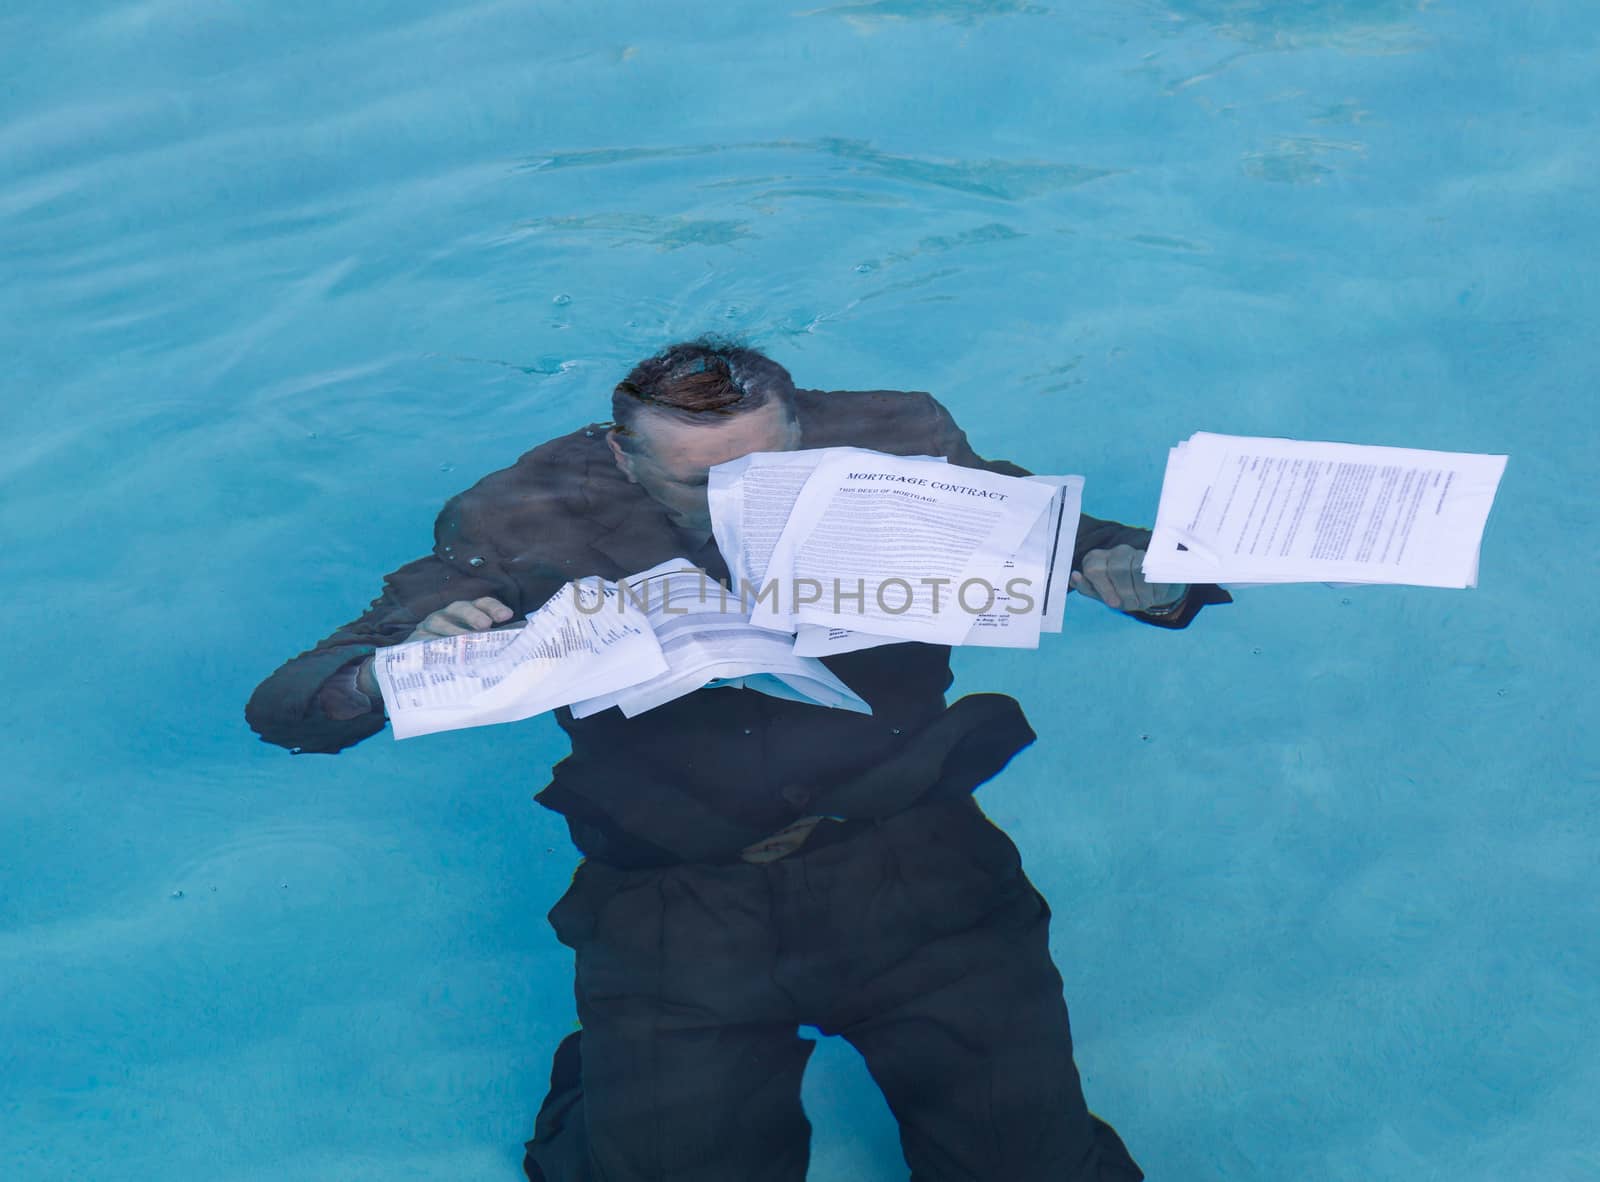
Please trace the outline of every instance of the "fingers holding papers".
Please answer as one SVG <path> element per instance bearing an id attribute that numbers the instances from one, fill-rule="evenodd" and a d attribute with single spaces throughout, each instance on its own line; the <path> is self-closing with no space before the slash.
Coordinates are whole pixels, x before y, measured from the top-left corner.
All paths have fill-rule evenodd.
<path id="1" fill-rule="evenodd" d="M 1080 570 L 1072 573 L 1070 584 L 1073 589 L 1120 611 L 1137 612 L 1167 606 L 1184 595 L 1185 584 L 1149 583 L 1142 573 L 1143 550 L 1122 543 L 1112 548 L 1091 550 L 1084 555 Z"/>
<path id="2" fill-rule="evenodd" d="M 494 597 L 486 596 L 473 600 L 458 600 L 430 614 L 420 622 L 409 638 L 415 640 L 485 631 L 512 619 L 514 614 L 509 607 Z"/>

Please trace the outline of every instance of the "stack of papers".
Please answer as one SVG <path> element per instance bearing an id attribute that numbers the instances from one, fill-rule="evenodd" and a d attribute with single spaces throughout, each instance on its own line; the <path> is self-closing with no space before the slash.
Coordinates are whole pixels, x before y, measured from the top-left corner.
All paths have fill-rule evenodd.
<path id="1" fill-rule="evenodd" d="M 852 447 L 749 455 L 711 469 L 709 491 L 713 531 L 738 588 L 748 590 L 754 626 L 794 635 L 796 654 L 819 656 L 903 641 L 1037 648 L 1041 632 L 1059 631 L 1081 502 L 1082 477 L 1017 478 L 952 466 L 938 457 L 898 457 Z"/>
<path id="2" fill-rule="evenodd" d="M 782 698 L 869 714 L 870 706 L 818 660 L 794 653 L 792 638 L 750 626 L 748 612 L 721 585 L 680 557 L 616 583 L 591 578 L 568 584 L 518 627 L 429 639 L 379 649 L 374 669 L 396 739 L 527 718 L 566 705 L 579 719 L 615 705 L 629 718 L 708 685 L 740 686 Z"/>
<path id="3" fill-rule="evenodd" d="M 1455 588 L 1476 587 L 1482 534 L 1506 464 L 1506 456 L 1417 450 L 1402 448 L 1197 433 L 1170 452 L 1153 536 L 1142 569 L 1150 582 L 1268 584 L 1314 581 L 1360 584 L 1402 584 Z"/>
<path id="4" fill-rule="evenodd" d="M 396 740 L 488 723 L 519 721 L 586 697 L 610 693 L 664 673 L 668 669 L 661 646 L 641 615 L 613 610 L 619 593 L 615 585 L 583 586 L 570 584 L 527 617 L 526 626 L 429 639 L 380 648 L 373 667 Z"/>
<path id="5" fill-rule="evenodd" d="M 627 687 L 572 701 L 573 716 L 581 718 L 616 705 L 628 718 L 713 683 L 753 689 L 778 697 L 869 714 L 871 707 L 821 662 L 795 653 L 790 639 L 752 626 L 747 608 L 709 575 L 682 558 L 670 560 L 617 584 L 607 584 L 613 595 L 605 610 L 642 619 L 658 643 L 664 667 L 650 676 L 641 668 L 639 680 Z"/>

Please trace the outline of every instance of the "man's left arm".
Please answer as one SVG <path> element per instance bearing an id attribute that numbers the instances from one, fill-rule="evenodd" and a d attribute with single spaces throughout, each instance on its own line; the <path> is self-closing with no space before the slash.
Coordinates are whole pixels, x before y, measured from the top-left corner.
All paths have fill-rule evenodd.
<path id="1" fill-rule="evenodd" d="M 1142 574 L 1142 561 L 1151 537 L 1149 530 L 1083 515 L 1079 519 L 1070 584 L 1073 589 L 1141 621 L 1169 629 L 1184 629 L 1205 605 L 1233 602 L 1230 594 L 1215 585 L 1150 583 Z M 940 402 L 925 394 L 935 419 L 936 447 L 929 454 L 943 455 L 953 464 L 1016 476 L 1030 475 L 1029 471 L 1009 461 L 984 459 L 974 451 L 964 432 Z"/>

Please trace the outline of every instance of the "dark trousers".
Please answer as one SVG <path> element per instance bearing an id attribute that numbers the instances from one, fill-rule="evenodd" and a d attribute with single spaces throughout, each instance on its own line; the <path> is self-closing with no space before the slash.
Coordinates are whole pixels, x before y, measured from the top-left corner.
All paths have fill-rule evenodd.
<path id="1" fill-rule="evenodd" d="M 1062 983 L 1046 947 L 1050 909 L 1022 873 L 1016 848 L 969 797 L 913 808 L 843 841 L 769 863 L 625 870 L 587 861 L 549 917 L 560 939 L 576 951 L 576 989 L 582 1032 L 563 1042 L 526 1162 L 534 1182 L 798 1182 L 806 1176 L 810 1127 L 800 1104 L 801 1078 L 812 1044 L 796 1034 L 800 1024 L 843 1036 L 859 1050 L 897 1120 L 913 1182 L 1136 1182 L 1143 1177 L 1114 1131 L 1087 1111 L 1075 1065 Z"/>

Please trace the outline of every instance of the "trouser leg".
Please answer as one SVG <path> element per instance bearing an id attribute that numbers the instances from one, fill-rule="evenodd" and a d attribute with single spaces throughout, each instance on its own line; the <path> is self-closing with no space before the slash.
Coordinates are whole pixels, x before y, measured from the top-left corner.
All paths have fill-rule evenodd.
<path id="1" fill-rule="evenodd" d="M 814 1043 L 799 1038 L 794 1028 L 759 1026 L 678 1027 L 668 1015 L 635 1013 L 616 1021 L 605 1019 L 585 1031 L 584 1107 L 597 1178 L 617 1182 L 802 1182 L 807 1171 L 811 1127 L 800 1104 L 801 1078 Z"/>
<path id="2" fill-rule="evenodd" d="M 652 878 L 636 873 L 596 889 L 593 873 L 551 914 L 559 935 L 577 951 L 577 994 L 583 1035 L 564 1042 L 527 1160 L 551 1182 L 803 1182 L 809 1158 L 810 1125 L 801 1107 L 801 1077 L 814 1044 L 798 1036 L 794 1020 L 783 1020 L 769 988 L 770 974 L 757 968 L 771 932 L 738 883 L 727 883 L 725 874 L 685 867 Z"/>
<path id="3" fill-rule="evenodd" d="M 580 1033 L 572 1033 L 563 1040 L 555 1053 L 549 1091 L 536 1120 L 534 1138 L 525 1144 L 524 1171 L 531 1182 L 579 1182 L 591 1178 L 589 1145 L 582 1101 Z"/>
<path id="4" fill-rule="evenodd" d="M 915 1182 L 1133 1182 L 1144 1177 L 1113 1130 L 1088 1112 L 1073 1057 L 1071 1033 L 1061 980 L 1048 951 L 1049 908 L 1023 875 L 1012 842 L 975 812 L 955 811 L 898 861 L 897 877 L 918 902 L 917 912 L 952 915 L 954 927 L 934 934 L 866 982 L 846 1010 L 850 1019 L 836 1029 L 860 1050 L 900 1124 L 903 1149 Z"/>
<path id="5" fill-rule="evenodd" d="M 524 1171 L 533 1182 L 747 1182 L 798 1182 L 806 1177 L 811 1129 L 799 1102 L 801 1076 L 814 1044 L 788 1029 L 764 1027 L 728 1028 L 652 1036 L 646 1046 L 632 1035 L 588 1030 L 582 1036 L 583 1064 L 578 1063 L 579 1035 L 570 1035 L 557 1051 L 551 1089 L 536 1123 L 535 1138 L 527 1143 Z"/>

